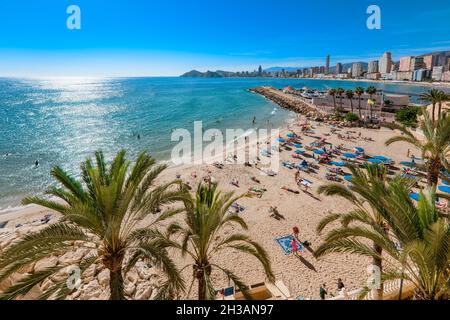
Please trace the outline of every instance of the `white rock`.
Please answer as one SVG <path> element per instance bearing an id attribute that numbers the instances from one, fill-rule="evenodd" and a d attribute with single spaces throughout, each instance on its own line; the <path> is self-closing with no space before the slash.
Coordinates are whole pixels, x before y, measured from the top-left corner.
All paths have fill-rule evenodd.
<path id="1" fill-rule="evenodd" d="M 107 286 L 109 284 L 110 278 L 110 271 L 107 269 L 103 269 L 97 276 L 97 277 L 99 284 L 103 286 Z"/>

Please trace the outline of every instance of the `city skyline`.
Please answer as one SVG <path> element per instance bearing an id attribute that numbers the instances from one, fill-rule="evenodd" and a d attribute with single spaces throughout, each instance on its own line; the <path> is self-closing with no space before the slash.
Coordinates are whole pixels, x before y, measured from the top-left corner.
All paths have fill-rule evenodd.
<path id="1" fill-rule="evenodd" d="M 330 0 L 317 3 L 287 1 L 282 4 L 268 0 L 263 5 L 255 0 L 215 3 L 199 0 L 186 3 L 179 1 L 168 4 L 159 1 L 129 5 L 101 0 L 94 3 L 84 0 L 73 1 L 81 8 L 81 30 L 67 30 L 66 23 L 68 2 L 55 5 L 54 1 L 44 0 L 38 4 L 5 0 L 0 5 L 0 76 L 175 76 L 193 69 L 202 71 L 219 69 L 232 71 L 253 70 L 261 65 L 265 68 L 276 66 L 285 67 L 306 67 L 324 64 L 324 57 L 331 55 L 330 67 L 337 64 L 378 59 L 386 51 L 390 51 L 394 57 L 409 56 L 450 49 L 450 27 L 446 21 L 450 9 L 450 5 L 443 5 L 435 0 L 428 2 L 426 8 L 420 1 L 400 1 L 393 3 L 382 0 L 378 1 L 382 14 L 382 30 L 369 30 L 366 26 L 367 8 L 372 2 L 352 0 L 343 5 Z"/>

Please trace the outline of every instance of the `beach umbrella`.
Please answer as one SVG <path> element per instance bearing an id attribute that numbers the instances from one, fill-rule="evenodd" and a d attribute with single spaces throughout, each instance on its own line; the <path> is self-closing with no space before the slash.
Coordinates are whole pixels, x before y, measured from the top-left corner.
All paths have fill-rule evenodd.
<path id="1" fill-rule="evenodd" d="M 450 193 L 450 186 L 439 186 L 438 189 L 443 192 L 446 193 Z"/>
<path id="2" fill-rule="evenodd" d="M 303 154 L 307 151 L 303 150 L 296 150 L 295 153 L 301 155 L 299 154 Z"/>
<path id="3" fill-rule="evenodd" d="M 413 193 L 409 193 L 411 194 L 409 195 L 411 199 L 416 200 L 414 201 L 419 201 L 420 197 L 421 196 L 417 193 L 411 192 Z"/>
<path id="4" fill-rule="evenodd" d="M 373 164 L 381 164 L 384 162 L 379 159 L 373 158 L 372 158 L 367 161 Z"/>
<path id="5" fill-rule="evenodd" d="M 357 155 L 353 153 L 345 153 L 342 155 L 346 158 L 357 158 Z"/>
<path id="6" fill-rule="evenodd" d="M 287 134 L 287 137 L 291 138 L 295 138 L 297 136 L 294 134 Z"/>
<path id="7" fill-rule="evenodd" d="M 401 165 L 408 167 L 415 167 L 415 163 L 406 161 L 400 162 Z"/>
<path id="8" fill-rule="evenodd" d="M 444 169 L 442 169 L 441 172 L 443 175 L 450 178 L 450 173 Z"/>
<path id="9" fill-rule="evenodd" d="M 383 162 L 389 162 L 393 160 L 389 158 L 384 156 L 373 156 L 372 158 L 378 159 L 382 161 Z"/>
<path id="10" fill-rule="evenodd" d="M 444 180 L 441 182 L 445 185 L 450 185 L 450 183 Z"/>
<path id="11" fill-rule="evenodd" d="M 285 141 L 287 140 L 280 138 L 276 140 L 281 143 L 287 142 Z"/>
<path id="12" fill-rule="evenodd" d="M 347 164 L 344 162 L 336 162 L 334 161 L 329 163 L 331 164 L 338 167 L 343 167 Z"/>
<path id="13" fill-rule="evenodd" d="M 402 178 L 403 177 L 413 180 L 418 180 L 418 177 L 415 176 L 410 174 L 402 174 Z"/>
<path id="14" fill-rule="evenodd" d="M 317 149 L 313 151 L 314 153 L 318 155 L 322 155 L 326 153 L 322 150 Z"/>
<path id="15" fill-rule="evenodd" d="M 352 175 L 346 175 L 348 176 L 344 176 L 344 180 L 348 181 L 349 183 L 351 181 L 352 177 Z"/>
<path id="16" fill-rule="evenodd" d="M 354 148 L 357 152 L 362 153 L 366 152 L 365 151 L 365 149 L 361 147 L 356 147 Z"/>
<path id="17" fill-rule="evenodd" d="M 411 192 L 409 195 L 411 199 L 416 200 L 414 201 L 419 201 L 420 199 L 420 195 L 419 193 Z M 436 195 L 436 201 L 438 204 L 439 200 L 439 199 Z"/>
<path id="18" fill-rule="evenodd" d="M 294 144 L 294 147 L 297 148 L 302 148 L 303 147 L 302 144 Z"/>

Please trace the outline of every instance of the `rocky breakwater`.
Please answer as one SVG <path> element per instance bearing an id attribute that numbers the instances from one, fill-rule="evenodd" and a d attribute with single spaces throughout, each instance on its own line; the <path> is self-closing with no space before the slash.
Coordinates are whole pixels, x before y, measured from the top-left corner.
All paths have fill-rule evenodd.
<path id="1" fill-rule="evenodd" d="M 309 102 L 305 101 L 305 99 L 296 95 L 284 92 L 276 88 L 263 86 L 250 89 L 249 91 L 253 93 L 259 94 L 272 101 L 280 106 L 284 108 L 295 112 L 303 115 L 310 119 L 319 121 L 327 119 L 327 115 L 316 108 Z"/>

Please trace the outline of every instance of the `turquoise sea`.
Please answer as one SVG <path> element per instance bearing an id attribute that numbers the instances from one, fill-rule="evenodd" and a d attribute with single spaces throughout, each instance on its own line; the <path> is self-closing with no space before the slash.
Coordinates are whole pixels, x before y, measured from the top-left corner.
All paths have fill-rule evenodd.
<path id="1" fill-rule="evenodd" d="M 353 88 L 359 85 L 369 85 L 360 82 L 290 79 L 198 79 L 176 78 L 112 78 L 22 79 L 0 78 L 0 211 L 19 205 L 22 198 L 28 195 L 41 194 L 52 182 L 49 172 L 53 166 L 59 165 L 74 175 L 79 173 L 79 163 L 96 150 L 102 149 L 109 158 L 122 148 L 126 149 L 130 158 L 145 148 L 158 159 L 167 160 L 174 142 L 170 141 L 172 129 L 181 128 L 193 131 L 193 121 L 202 120 L 204 129 L 213 128 L 223 129 L 228 128 L 251 129 L 253 116 L 257 118 L 256 126 L 267 127 L 267 120 L 275 127 L 282 125 L 292 114 L 259 96 L 246 92 L 249 88 L 261 85 L 270 85 L 281 88 L 289 85 L 322 89 L 333 87 Z M 429 89 L 425 87 L 394 84 L 376 86 L 388 91 L 416 95 Z M 39 160 L 39 166 L 34 168 L 35 160 Z"/>

